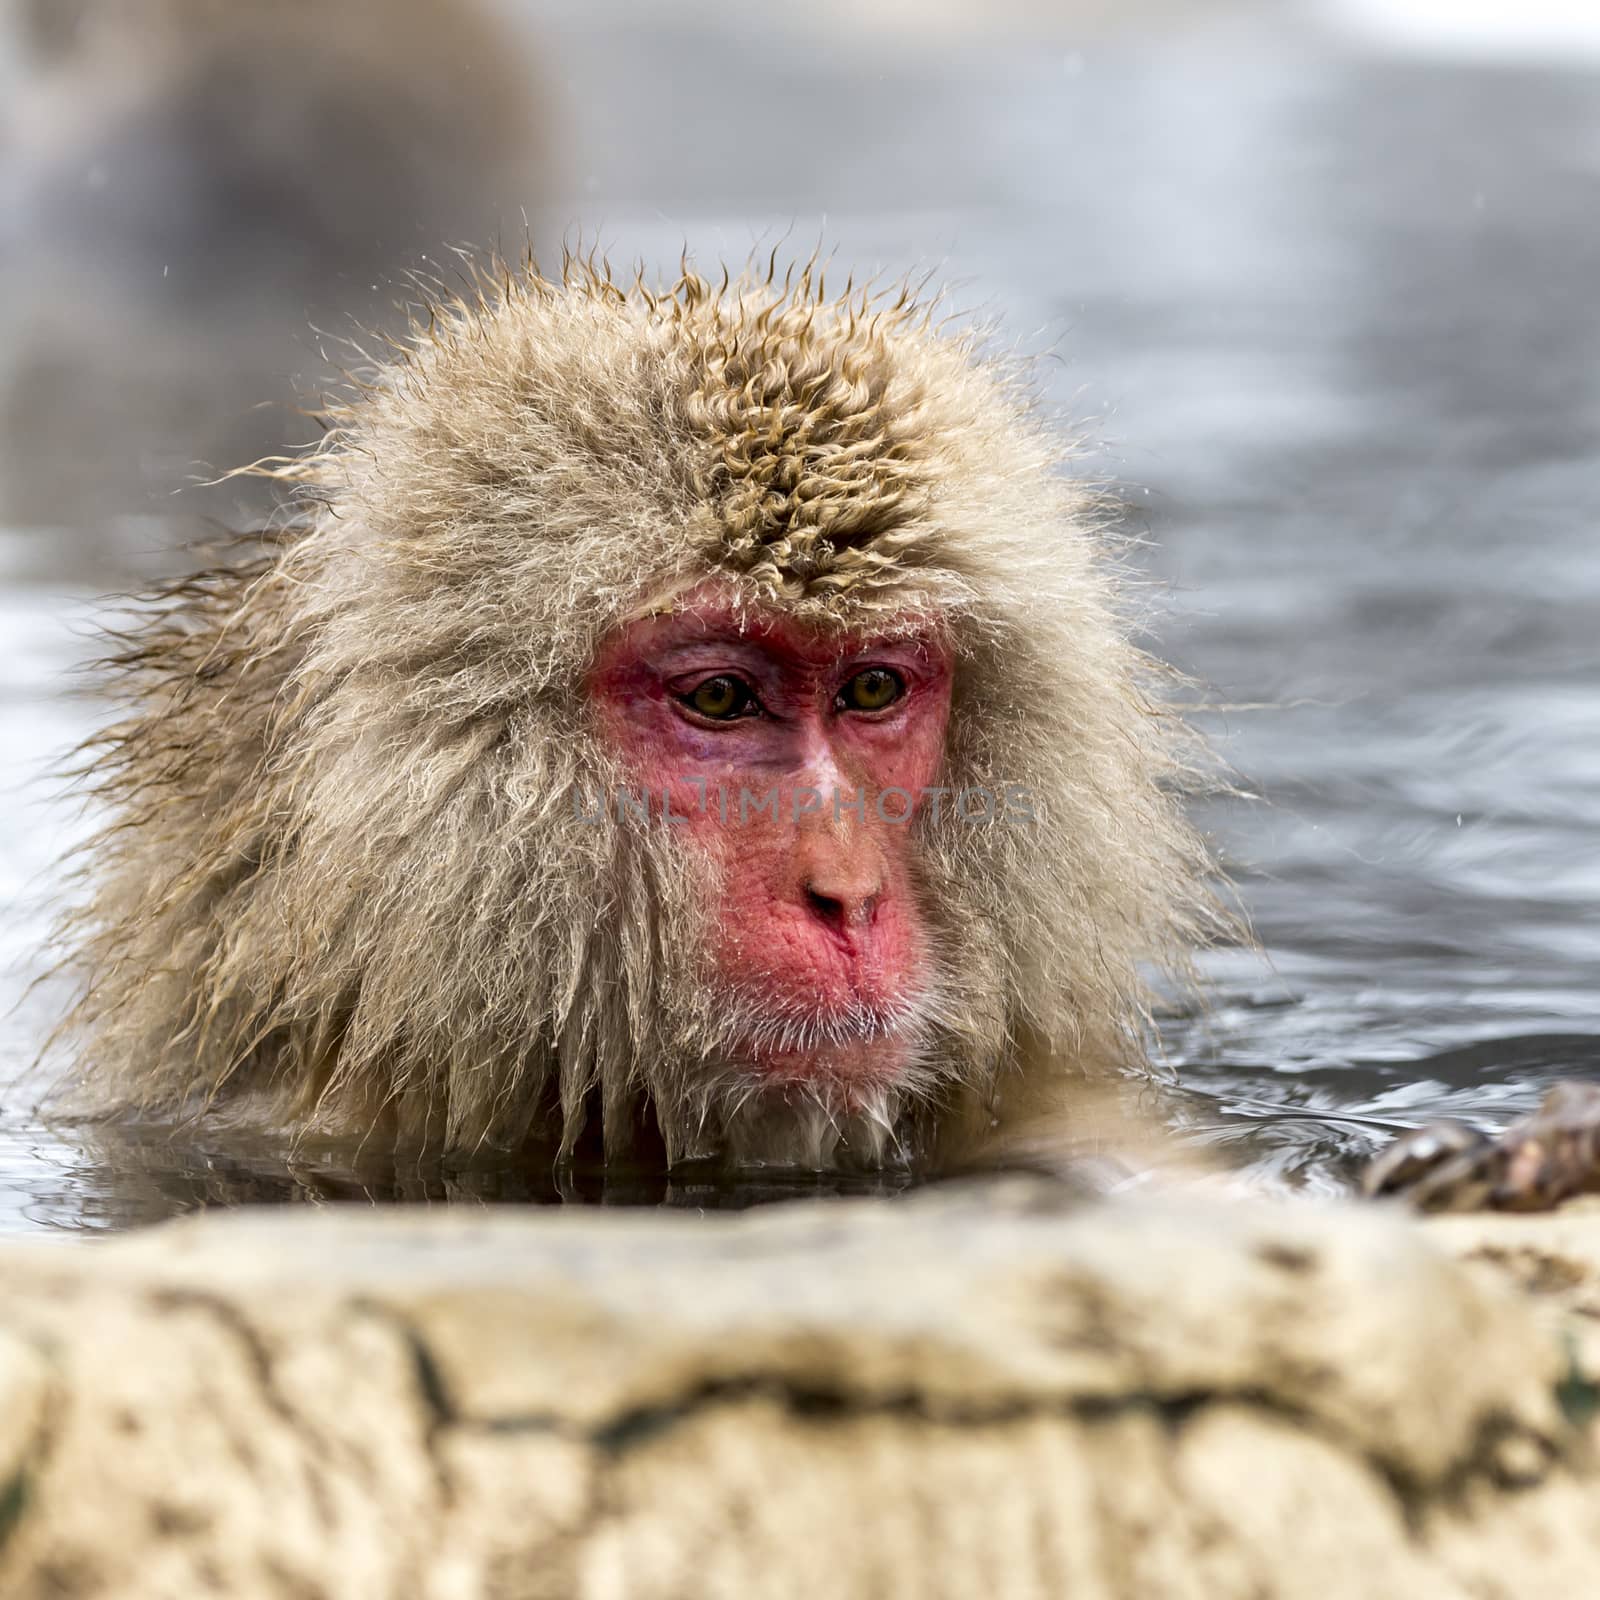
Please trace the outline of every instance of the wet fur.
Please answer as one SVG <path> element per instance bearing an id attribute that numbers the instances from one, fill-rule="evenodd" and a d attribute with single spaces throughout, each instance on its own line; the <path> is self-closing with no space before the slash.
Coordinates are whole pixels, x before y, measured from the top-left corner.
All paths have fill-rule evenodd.
<path id="1" fill-rule="evenodd" d="M 1023 368 L 985 356 L 978 332 L 948 329 L 911 291 L 827 293 L 816 270 L 712 284 L 690 272 L 660 293 L 575 261 L 559 283 L 497 267 L 427 310 L 394 361 L 339 411 L 320 451 L 266 468 L 296 487 L 298 511 L 263 552 L 180 584 L 140 610 L 113 663 L 126 713 L 93 750 L 89 777 L 113 820 L 89 850 L 87 903 L 68 929 L 83 996 L 69 1023 L 82 1103 L 111 1113 L 194 1114 L 444 1151 L 515 1147 L 556 1134 L 569 1152 L 598 1119 L 613 1157 L 653 1121 L 672 1161 L 707 1155 L 802 1164 L 958 1161 L 1028 1118 L 1060 1116 L 1082 1079 L 1142 1059 L 1150 972 L 1186 973 L 1190 950 L 1218 927 L 1206 853 L 1180 809 L 1196 770 L 1193 739 L 1159 697 L 1161 676 L 1131 642 L 1112 545 L 1092 497 L 1059 472 L 1064 447 L 1038 415 Z M 737 1024 L 700 974 L 701 930 L 716 888 L 668 829 L 585 824 L 572 799 L 619 783 L 589 732 L 583 678 L 601 638 L 712 572 L 830 626 L 917 616 L 948 632 L 958 660 L 946 783 L 1028 786 L 1037 827 L 920 823 L 919 890 L 935 946 L 934 977 L 915 1005 L 916 1068 L 899 1091 L 860 1096 L 830 1083 L 758 1084 L 723 1047 Z M 803 1037 L 817 1018 L 769 1019 Z"/>

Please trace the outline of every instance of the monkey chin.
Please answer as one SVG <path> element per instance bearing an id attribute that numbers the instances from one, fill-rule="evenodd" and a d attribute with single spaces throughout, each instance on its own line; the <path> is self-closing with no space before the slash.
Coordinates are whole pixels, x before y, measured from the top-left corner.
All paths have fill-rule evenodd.
<path id="1" fill-rule="evenodd" d="M 921 998 L 886 1003 L 855 1003 L 843 1010 L 737 1011 L 723 1030 L 724 1134 L 730 1156 L 736 1165 L 797 1167 L 818 1170 L 892 1165 L 903 1158 L 896 1131 L 902 1106 L 924 1089 L 928 1006 Z"/>
<path id="2" fill-rule="evenodd" d="M 786 1049 L 747 1042 L 745 1055 L 750 1071 L 765 1088 L 789 1086 L 825 1091 L 846 1111 L 854 1111 L 858 1102 L 871 1095 L 900 1088 L 913 1071 L 915 1054 L 908 1042 L 892 1036 L 850 1044 Z"/>

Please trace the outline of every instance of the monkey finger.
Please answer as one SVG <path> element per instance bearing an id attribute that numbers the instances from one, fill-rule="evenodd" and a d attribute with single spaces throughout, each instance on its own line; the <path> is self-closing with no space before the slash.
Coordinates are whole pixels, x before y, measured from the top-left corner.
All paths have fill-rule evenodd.
<path id="1" fill-rule="evenodd" d="M 1564 1200 L 1584 1193 L 1600 1192 L 1600 1085 L 1569 1081 L 1552 1087 L 1536 1112 L 1507 1131 L 1500 1141 L 1504 1152 L 1501 1178 L 1491 1202 L 1500 1209 L 1529 1210 L 1549 1209 Z"/>
<path id="2" fill-rule="evenodd" d="M 1481 1208 L 1488 1204 L 1500 1180 L 1501 1149 L 1490 1136 L 1464 1122 L 1452 1118 L 1433 1123 L 1407 1133 L 1374 1159 L 1363 1175 L 1360 1189 L 1367 1198 L 1400 1198 L 1422 1211 L 1463 1211 Z"/>

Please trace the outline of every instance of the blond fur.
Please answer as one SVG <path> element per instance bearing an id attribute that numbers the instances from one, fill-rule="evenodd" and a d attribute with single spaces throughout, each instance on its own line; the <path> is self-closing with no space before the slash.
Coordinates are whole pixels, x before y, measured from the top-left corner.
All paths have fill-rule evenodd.
<path id="1" fill-rule="evenodd" d="M 71 933 L 85 987 L 70 1026 L 95 1104 L 388 1138 L 408 1149 L 518 1148 L 548 1135 L 568 1153 L 598 1118 L 613 1155 L 653 1116 L 672 1161 L 714 1156 L 810 1163 L 954 1160 L 1025 1107 L 1068 1103 L 1076 1078 L 1141 1059 L 1150 971 L 1186 972 L 1189 951 L 1218 927 L 1205 850 L 1180 809 L 1195 772 L 1191 737 L 1158 696 L 1160 676 L 1130 640 L 1113 553 L 1092 497 L 1058 471 L 1064 447 L 1039 418 L 1022 369 L 984 356 L 977 332 L 949 330 L 911 290 L 828 294 L 816 269 L 712 283 L 690 271 L 662 292 L 571 261 L 560 282 L 496 267 L 427 310 L 395 358 L 335 413 L 323 448 L 267 469 L 296 485 L 298 511 L 263 552 L 176 586 L 139 614 L 114 663 L 128 714 L 102 737 L 89 771 L 114 819 L 88 856 L 92 892 Z M 571 800 L 619 781 L 590 733 L 582 680 L 601 639 L 713 573 L 753 604 L 779 604 L 829 627 L 916 618 L 945 630 L 958 660 L 945 783 L 1027 786 L 1041 821 L 1034 827 L 918 824 L 918 890 L 935 945 L 934 975 L 909 1019 L 918 1061 L 902 1090 L 860 1103 L 821 1085 L 757 1083 L 725 1047 L 740 1023 L 708 996 L 696 955 L 716 884 L 668 830 L 585 825 Z"/>

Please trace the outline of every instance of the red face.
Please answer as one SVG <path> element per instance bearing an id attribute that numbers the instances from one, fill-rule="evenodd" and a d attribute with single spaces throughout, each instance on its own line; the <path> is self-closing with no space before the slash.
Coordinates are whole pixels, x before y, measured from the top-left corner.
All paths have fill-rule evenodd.
<path id="1" fill-rule="evenodd" d="M 779 612 L 736 612 L 725 592 L 708 585 L 679 602 L 671 614 L 643 618 L 622 628 L 601 651 L 590 681 L 603 738 L 636 785 L 650 791 L 654 810 L 682 817 L 681 834 L 712 857 L 722 891 L 707 957 L 711 981 L 735 1022 L 731 1049 L 737 1063 L 772 1081 L 825 1080 L 843 1090 L 893 1083 L 908 1067 L 929 982 L 930 947 L 914 896 L 912 820 L 939 778 L 951 697 L 952 665 L 948 649 L 930 636 L 894 629 L 846 634 L 805 626 Z"/>

